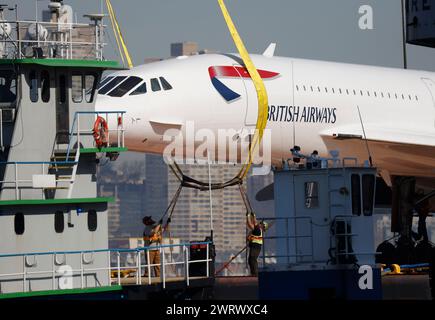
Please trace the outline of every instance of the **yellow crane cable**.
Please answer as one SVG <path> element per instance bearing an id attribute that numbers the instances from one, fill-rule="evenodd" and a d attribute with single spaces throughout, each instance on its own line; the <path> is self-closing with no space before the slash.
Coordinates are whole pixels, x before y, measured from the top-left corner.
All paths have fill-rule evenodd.
<path id="1" fill-rule="evenodd" d="M 128 67 L 131 68 L 133 67 L 132 61 L 126 45 L 123 37 L 112 6 L 110 0 L 106 0 L 106 3 L 108 10 L 111 22 L 112 22 L 112 26 L 118 46 L 119 51 L 120 51 L 123 62 L 124 64 L 124 59 L 122 53 L 123 50 L 123 52 L 125 57 L 127 61 Z M 122 47 L 122 51 L 121 50 Z"/>
<path id="2" fill-rule="evenodd" d="M 258 112 L 255 132 L 249 150 L 248 158 L 238 175 L 241 180 L 246 176 L 252 164 L 253 159 L 252 156 L 262 139 L 265 128 L 267 124 L 268 106 L 268 98 L 266 89 L 263 81 L 250 57 L 238 32 L 234 24 L 223 0 L 218 0 L 219 5 L 233 40 L 249 74 L 254 84 L 258 99 Z"/>

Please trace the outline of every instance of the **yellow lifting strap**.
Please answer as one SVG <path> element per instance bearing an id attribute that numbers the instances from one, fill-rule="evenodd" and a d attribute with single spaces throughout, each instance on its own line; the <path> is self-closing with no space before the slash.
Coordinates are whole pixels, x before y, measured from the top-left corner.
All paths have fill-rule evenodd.
<path id="1" fill-rule="evenodd" d="M 268 108 L 268 98 L 266 89 L 263 81 L 249 55 L 231 18 L 223 0 L 218 0 L 219 5 L 233 40 L 249 74 L 254 84 L 257 93 L 258 101 L 258 113 L 255 133 L 250 146 L 248 158 L 238 175 L 241 180 L 246 176 L 252 164 L 253 159 L 252 158 L 254 152 L 259 145 L 263 136 L 264 130 L 267 124 Z"/>
<path id="2" fill-rule="evenodd" d="M 110 0 L 106 0 L 106 3 L 113 30 L 118 47 L 118 49 L 120 52 L 122 60 L 124 64 L 124 56 L 125 56 L 129 68 L 133 67 L 132 61 L 126 45 L 123 37 L 118 23 L 112 6 Z"/>

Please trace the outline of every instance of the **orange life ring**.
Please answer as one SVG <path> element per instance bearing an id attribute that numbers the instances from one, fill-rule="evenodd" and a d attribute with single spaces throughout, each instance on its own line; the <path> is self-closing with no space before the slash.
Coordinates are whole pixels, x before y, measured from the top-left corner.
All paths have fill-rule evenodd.
<path id="1" fill-rule="evenodd" d="M 106 121 L 103 117 L 99 116 L 98 116 L 94 124 L 93 131 L 93 136 L 97 147 L 99 148 L 103 147 L 107 147 L 108 127 L 108 125 Z"/>

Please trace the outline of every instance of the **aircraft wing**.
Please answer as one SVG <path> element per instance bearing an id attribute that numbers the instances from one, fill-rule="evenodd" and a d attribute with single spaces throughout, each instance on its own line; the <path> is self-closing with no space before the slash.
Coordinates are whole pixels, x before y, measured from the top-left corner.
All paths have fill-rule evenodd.
<path id="1" fill-rule="evenodd" d="M 366 142 L 362 128 L 355 126 L 344 126 L 327 130 L 321 133 L 322 139 L 329 150 L 338 150 L 341 157 L 357 157 L 361 159 L 369 159 L 367 143 L 375 165 L 385 171 L 385 175 L 424 176 L 435 177 L 435 133 L 429 133 L 423 132 L 392 129 L 387 127 L 383 128 L 371 126 L 365 126 L 365 130 Z"/>

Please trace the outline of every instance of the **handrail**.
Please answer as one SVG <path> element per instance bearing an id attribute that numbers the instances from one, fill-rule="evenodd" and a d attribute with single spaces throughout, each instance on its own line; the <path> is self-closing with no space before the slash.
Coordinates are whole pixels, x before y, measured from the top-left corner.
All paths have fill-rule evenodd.
<path id="1" fill-rule="evenodd" d="M 71 129 L 69 132 L 69 141 L 66 156 L 67 162 L 72 148 L 73 143 L 72 145 L 73 138 L 76 134 L 78 137 L 81 132 L 80 133 L 79 123 L 79 119 L 80 115 L 97 115 L 104 114 L 108 116 L 110 114 L 120 114 L 122 118 L 126 112 L 127 111 L 79 111 L 74 113 L 73 123 L 72 124 Z M 120 131 L 123 136 L 125 130 L 122 122 L 122 127 L 121 129 L 117 129 L 116 131 Z M 77 133 L 75 134 L 74 132 L 76 125 L 77 123 Z M 78 144 L 81 141 L 77 141 Z M 122 139 L 122 143 L 123 145 L 123 141 Z M 80 148 L 79 144 L 78 147 Z M 108 119 L 105 120 L 108 121 Z"/>
<path id="2" fill-rule="evenodd" d="M 80 288 L 90 287 L 85 282 L 85 277 L 93 275 L 97 281 L 101 276 L 104 277 L 104 273 L 96 273 L 106 271 L 108 278 L 108 285 L 116 284 L 121 285 L 121 271 L 129 270 L 128 275 L 135 271 L 136 285 L 141 285 L 143 282 L 142 270 L 149 270 L 145 278 L 150 286 L 153 282 L 151 275 L 151 268 L 160 266 L 161 270 L 160 275 L 160 279 L 163 289 L 166 289 L 166 284 L 169 278 L 174 278 L 179 279 L 179 275 L 182 270 L 184 265 L 184 280 L 189 287 L 191 278 L 197 276 L 204 278 L 210 278 L 210 264 L 213 260 L 208 253 L 213 242 L 207 241 L 202 242 L 196 242 L 176 244 L 161 245 L 154 247 L 140 247 L 132 249 L 104 249 L 73 251 L 58 251 L 34 253 L 6 254 L 0 255 L 0 258 L 7 258 L 22 257 L 22 272 L 6 273 L 0 274 L 0 285 L 3 277 L 7 279 L 2 281 L 15 281 L 22 284 L 22 292 L 28 292 L 28 281 L 35 279 L 32 275 L 37 275 L 47 280 L 47 291 L 50 286 L 52 290 L 56 290 L 57 286 L 56 279 L 64 277 L 64 273 L 60 271 L 62 266 L 69 266 L 69 277 L 75 277 L 80 276 Z M 197 245 L 206 245 L 207 254 L 205 259 L 198 259 L 192 260 L 188 248 Z M 179 247 L 183 249 L 178 256 L 182 261 L 166 261 L 164 249 L 170 247 Z M 189 265 L 193 263 L 206 263 L 206 269 L 203 275 L 191 275 L 189 271 Z M 51 268 L 47 268 L 43 270 L 38 269 L 37 256 L 51 256 Z M 91 266 L 95 263 L 94 254 L 98 253 L 107 253 L 107 264 Z M 125 265 L 121 265 L 121 253 L 134 253 L 134 265 L 130 265 L 128 260 L 124 261 Z M 160 260 L 160 264 L 151 264 L 149 257 L 149 252 L 159 250 Z M 76 255 L 80 254 L 80 262 L 78 266 L 77 261 L 72 265 L 68 265 L 67 260 L 67 255 Z M 177 271 L 167 272 L 167 266 L 180 266 Z M 141 255 L 142 251 L 147 256 L 146 264 L 142 264 Z M 62 263 L 58 263 L 56 256 L 63 253 L 64 257 Z M 111 253 L 116 253 L 116 264 L 112 265 Z M 93 259 L 87 261 L 85 258 L 86 253 L 92 253 Z M 28 257 L 34 257 L 34 263 L 30 265 L 26 262 Z M 100 285 L 98 281 L 91 287 L 96 287 Z M 118 274 L 111 274 L 114 270 Z M 55 268 L 59 265 L 59 269 Z"/>
<path id="3" fill-rule="evenodd" d="M 157 249 L 162 248 L 188 246 L 213 244 L 209 241 L 204 242 L 193 242 L 189 243 L 171 244 L 167 244 L 151 247 L 149 246 L 139 247 L 132 249 L 125 249 L 121 248 L 115 249 L 105 249 L 87 250 L 65 251 L 53 251 L 28 253 L 6 254 L 0 254 L 0 258 L 6 257 L 25 256 L 39 255 L 62 254 L 71 254 L 88 253 L 111 252 L 133 252 Z"/>

